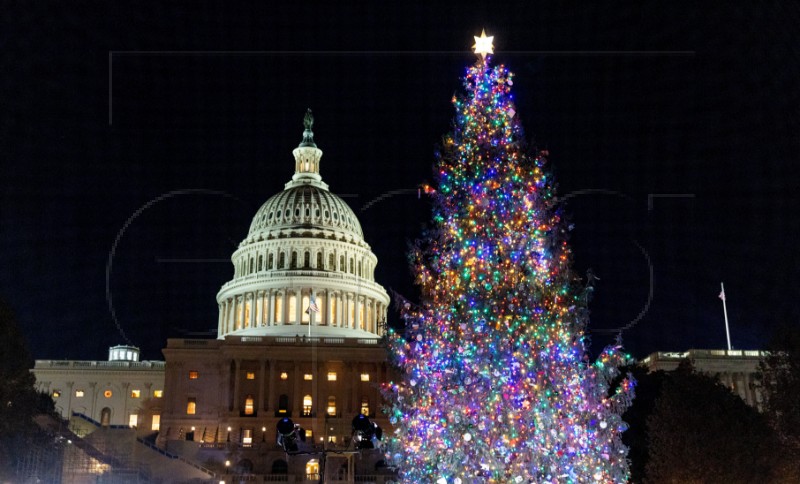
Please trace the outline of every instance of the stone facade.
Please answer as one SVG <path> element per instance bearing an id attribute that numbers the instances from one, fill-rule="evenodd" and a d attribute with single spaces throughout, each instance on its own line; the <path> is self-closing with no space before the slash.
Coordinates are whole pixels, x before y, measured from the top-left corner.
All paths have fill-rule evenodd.
<path id="1" fill-rule="evenodd" d="M 652 371 L 671 371 L 677 368 L 681 361 L 688 359 L 696 370 L 716 377 L 734 393 L 738 395 L 749 405 L 761 409 L 762 398 L 754 383 L 754 378 L 759 362 L 765 355 L 763 351 L 755 350 L 704 350 L 693 349 L 683 352 L 662 352 L 652 353 L 640 362 Z"/>

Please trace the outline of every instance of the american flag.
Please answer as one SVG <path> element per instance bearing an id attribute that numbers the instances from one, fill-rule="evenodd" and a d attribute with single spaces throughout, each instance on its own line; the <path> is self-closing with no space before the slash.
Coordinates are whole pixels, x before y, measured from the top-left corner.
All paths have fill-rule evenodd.
<path id="1" fill-rule="evenodd" d="M 315 296 L 312 294 L 310 297 L 309 306 L 306 312 L 308 313 L 312 312 L 319 313 L 319 308 L 316 303 Z"/>
<path id="2" fill-rule="evenodd" d="M 726 301 L 725 296 L 724 290 L 722 290 L 719 295 L 718 297 L 723 301 Z"/>

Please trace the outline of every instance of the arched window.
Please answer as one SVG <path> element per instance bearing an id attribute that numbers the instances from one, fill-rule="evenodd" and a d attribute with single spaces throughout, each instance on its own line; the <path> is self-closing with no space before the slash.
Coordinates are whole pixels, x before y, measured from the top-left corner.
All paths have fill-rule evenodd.
<path id="1" fill-rule="evenodd" d="M 284 269 L 285 267 L 285 254 L 286 253 L 282 252 L 279 254 L 278 269 Z"/>
<path id="2" fill-rule="evenodd" d="M 258 259 L 257 271 L 259 271 L 259 272 L 263 270 L 263 256 L 259 254 Z"/>
<path id="3" fill-rule="evenodd" d="M 312 416 L 312 399 L 311 395 L 305 395 L 303 398 L 303 416 Z"/>
<path id="4" fill-rule="evenodd" d="M 278 409 L 278 413 L 280 414 L 284 414 L 288 412 L 288 395 L 284 394 L 283 394 L 279 396 Z"/>
<path id="5" fill-rule="evenodd" d="M 249 273 L 252 273 L 254 268 L 254 260 L 255 259 L 251 258 L 249 260 Z"/>
<path id="6" fill-rule="evenodd" d="M 321 251 L 317 253 L 316 267 L 318 270 L 322 270 L 323 268 L 323 255 Z"/>
<path id="7" fill-rule="evenodd" d="M 369 401 L 368 397 L 364 396 L 361 400 L 360 413 L 366 416 L 369 416 Z"/>
<path id="8" fill-rule="evenodd" d="M 267 268 L 268 270 L 272 270 L 273 268 L 274 258 L 273 254 L 269 254 L 268 257 L 268 261 Z"/>
<path id="9" fill-rule="evenodd" d="M 357 270 L 357 274 L 359 277 L 363 277 L 362 270 L 362 263 L 360 260 L 358 263 Z"/>
<path id="10" fill-rule="evenodd" d="M 305 251 L 304 256 L 304 263 L 303 267 L 307 269 L 310 268 L 310 253 L 307 251 Z"/>
<path id="11" fill-rule="evenodd" d="M 298 256 L 296 251 L 292 251 L 291 258 L 290 269 L 296 269 L 297 267 L 298 260 Z"/>
<path id="12" fill-rule="evenodd" d="M 341 256 L 340 257 L 340 262 L 339 271 L 344 272 L 346 272 L 345 263 L 345 256 L 343 255 Z"/>
<path id="13" fill-rule="evenodd" d="M 255 414 L 254 405 L 254 400 L 253 395 L 249 394 L 248 394 L 245 399 L 244 414 L 247 415 L 253 415 Z"/>
<path id="14" fill-rule="evenodd" d="M 329 396 L 328 399 L 328 403 L 326 411 L 328 416 L 335 417 L 336 415 L 336 400 L 335 396 Z"/>
<path id="15" fill-rule="evenodd" d="M 335 255 L 331 253 L 329 256 L 329 264 L 328 270 L 335 270 Z"/>
<path id="16" fill-rule="evenodd" d="M 100 422 L 101 426 L 106 427 L 110 426 L 111 410 L 109 407 L 104 407 L 101 411 L 101 417 Z"/>
<path id="17" fill-rule="evenodd" d="M 353 274 L 355 273 L 354 260 L 353 258 L 350 258 L 349 263 L 349 271 L 352 275 Z"/>

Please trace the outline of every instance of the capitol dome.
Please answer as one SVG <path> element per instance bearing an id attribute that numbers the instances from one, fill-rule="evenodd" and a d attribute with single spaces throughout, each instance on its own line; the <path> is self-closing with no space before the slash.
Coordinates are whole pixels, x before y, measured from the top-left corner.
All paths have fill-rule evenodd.
<path id="1" fill-rule="evenodd" d="M 384 288 L 373 280 L 377 259 L 364 239 L 362 228 L 355 214 L 343 199 L 330 192 L 319 173 L 322 152 L 315 144 L 312 130 L 313 118 L 309 109 L 304 121 L 305 129 L 302 142 L 294 150 L 295 172 L 283 191 L 269 198 L 256 213 L 247 235 L 232 256 L 234 278 L 223 286 L 216 297 L 219 307 L 218 337 L 223 340 L 226 335 L 251 336 L 298 336 L 303 335 L 360 338 L 373 338 L 382 335 L 389 298 Z"/>

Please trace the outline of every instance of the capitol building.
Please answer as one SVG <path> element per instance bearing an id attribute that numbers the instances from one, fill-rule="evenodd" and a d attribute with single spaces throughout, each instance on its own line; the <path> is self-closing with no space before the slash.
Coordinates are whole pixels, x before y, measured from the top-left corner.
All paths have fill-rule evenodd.
<path id="1" fill-rule="evenodd" d="M 314 141 L 311 110 L 305 115 L 302 142 L 293 151 L 294 173 L 282 191 L 272 196 L 257 210 L 248 232 L 231 257 L 234 276 L 217 292 L 218 328 L 217 339 L 169 339 L 163 351 L 165 362 L 37 362 L 38 389 L 51 393 L 62 416 L 73 421 L 79 417 L 82 434 L 91 434 L 93 424 L 100 430 L 135 427 L 138 443 L 151 448 L 145 459 L 154 469 L 169 469 L 170 482 L 183 482 L 179 475 L 218 482 L 244 475 L 267 481 L 316 482 L 323 475 L 327 482 L 388 481 L 391 474 L 385 467 L 379 444 L 375 438 L 365 447 L 353 430 L 353 419 L 361 413 L 384 430 L 390 426 L 383 414 L 380 383 L 391 379 L 386 350 L 381 343 L 390 297 L 374 277 L 377 260 L 351 207 L 331 191 L 320 175 L 322 152 Z M 287 418 L 295 424 L 296 452 L 287 453 L 279 444 L 277 424 Z M 153 382 L 131 383 L 132 369 L 141 373 L 145 365 Z M 81 380 L 85 368 L 114 369 Z M 77 399 L 72 393 L 78 388 L 89 397 Z M 136 444 L 123 454 L 135 455 L 140 446 Z M 147 390 L 135 399 L 131 391 Z M 91 465 L 107 470 L 99 460 Z"/>

